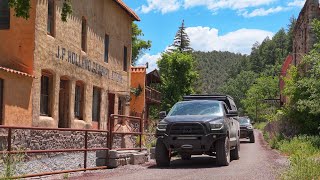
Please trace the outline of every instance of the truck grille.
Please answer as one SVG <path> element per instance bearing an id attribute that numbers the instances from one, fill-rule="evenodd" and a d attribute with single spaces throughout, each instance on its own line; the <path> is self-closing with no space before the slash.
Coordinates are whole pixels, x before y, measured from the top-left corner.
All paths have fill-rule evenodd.
<path id="1" fill-rule="evenodd" d="M 242 126 L 241 128 L 240 126 L 240 130 L 247 130 L 247 127 L 246 126 Z"/>
<path id="2" fill-rule="evenodd" d="M 172 135 L 201 135 L 205 133 L 204 131 L 204 127 L 200 124 L 196 123 L 176 123 L 178 124 L 174 124 L 171 126 L 170 133 Z"/>

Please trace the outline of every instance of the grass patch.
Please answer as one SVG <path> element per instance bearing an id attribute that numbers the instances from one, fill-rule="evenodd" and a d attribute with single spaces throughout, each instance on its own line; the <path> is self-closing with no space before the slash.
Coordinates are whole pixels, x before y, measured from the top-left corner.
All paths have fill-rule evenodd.
<path id="1" fill-rule="evenodd" d="M 264 131 L 264 129 L 267 124 L 267 122 L 261 122 L 254 124 L 254 128 L 257 129 L 258 129 L 262 131 Z"/>
<path id="2" fill-rule="evenodd" d="M 276 137 L 270 140 L 269 139 L 270 146 L 279 150 L 284 154 L 289 156 L 290 163 L 290 167 L 281 175 L 281 179 L 287 180 L 288 179 L 292 180 L 309 179 L 320 179 L 320 136 L 311 136 L 301 135 L 290 139 L 286 139 L 282 137 Z"/>

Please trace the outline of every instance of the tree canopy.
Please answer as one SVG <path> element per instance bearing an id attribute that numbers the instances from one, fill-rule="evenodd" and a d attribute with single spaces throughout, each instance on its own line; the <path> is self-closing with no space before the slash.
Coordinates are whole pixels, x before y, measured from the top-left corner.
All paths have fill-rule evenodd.
<path id="1" fill-rule="evenodd" d="M 164 53 L 161 58 L 158 62 L 159 71 L 161 76 L 161 80 L 162 84 L 161 85 L 160 90 L 162 94 L 162 110 L 168 111 L 174 104 L 182 99 L 184 95 L 194 94 L 194 84 L 198 77 L 198 74 L 195 68 L 194 60 L 191 54 L 179 52 L 180 51 L 175 51 L 171 53 Z"/>
<path id="2" fill-rule="evenodd" d="M 132 64 L 134 65 L 138 59 L 145 51 L 151 47 L 151 41 L 149 40 L 146 41 L 140 38 L 143 36 L 145 36 L 144 35 L 142 31 L 138 26 L 137 24 L 133 22 L 132 25 Z"/>
<path id="3" fill-rule="evenodd" d="M 14 9 L 15 14 L 13 14 L 17 17 L 20 17 L 26 19 L 28 19 L 30 16 L 30 11 L 31 5 L 30 0 L 9 0 L 9 6 Z M 61 13 L 61 17 L 62 21 L 67 21 L 67 16 L 71 14 L 72 14 L 72 8 L 70 0 L 63 0 L 63 5 Z"/>

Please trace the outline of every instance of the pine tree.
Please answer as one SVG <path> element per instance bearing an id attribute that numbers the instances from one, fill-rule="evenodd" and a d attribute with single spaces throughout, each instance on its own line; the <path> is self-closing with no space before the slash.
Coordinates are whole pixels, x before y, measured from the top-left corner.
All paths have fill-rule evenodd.
<path id="1" fill-rule="evenodd" d="M 184 21 L 183 19 L 182 24 L 177 32 L 173 43 L 170 47 L 168 51 L 171 52 L 178 50 L 178 51 L 183 52 L 192 52 L 193 50 L 190 46 L 190 40 L 186 32 L 185 31 L 186 27 L 184 25 Z"/>

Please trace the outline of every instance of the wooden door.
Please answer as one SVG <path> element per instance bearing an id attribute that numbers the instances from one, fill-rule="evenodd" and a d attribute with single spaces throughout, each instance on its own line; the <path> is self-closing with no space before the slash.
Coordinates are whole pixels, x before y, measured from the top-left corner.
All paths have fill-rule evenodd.
<path id="1" fill-rule="evenodd" d="M 70 127 L 69 118 L 69 85 L 69 81 L 65 80 L 61 80 L 60 83 L 59 100 L 59 122 L 58 127 L 61 128 L 68 128 Z"/>

